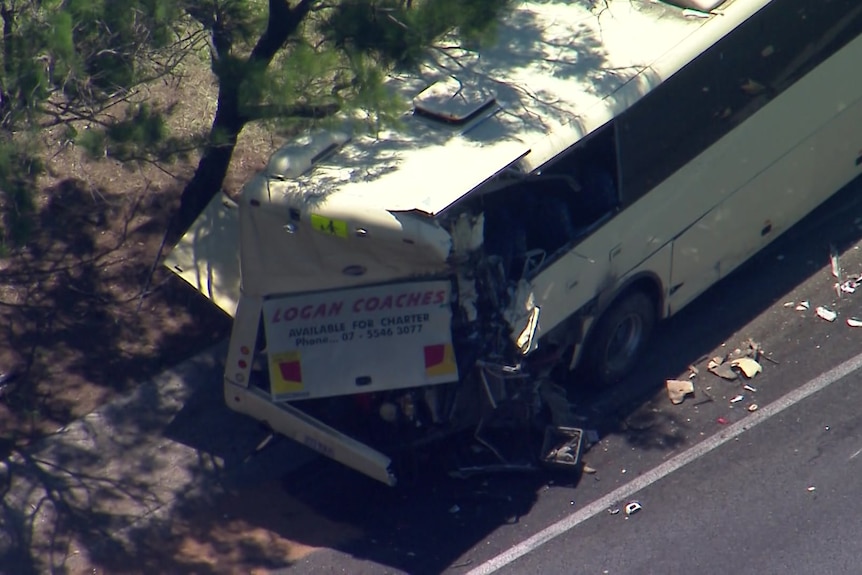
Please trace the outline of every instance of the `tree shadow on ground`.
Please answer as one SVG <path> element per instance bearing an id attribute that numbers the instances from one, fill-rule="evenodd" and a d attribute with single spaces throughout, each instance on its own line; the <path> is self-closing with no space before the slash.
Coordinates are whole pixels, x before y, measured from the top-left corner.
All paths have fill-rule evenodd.
<path id="1" fill-rule="evenodd" d="M 138 383 L 226 336 L 229 321 L 156 263 L 169 214 L 174 208 L 170 191 L 143 189 L 119 194 L 91 188 L 81 181 L 67 180 L 46 191 L 47 201 L 38 215 L 39 221 L 27 246 L 8 257 L 0 268 L 0 371 L 17 370 L 17 377 L 6 386 L 0 398 L 0 441 L 7 452 L 94 409 L 108 396 L 131 389 Z"/>

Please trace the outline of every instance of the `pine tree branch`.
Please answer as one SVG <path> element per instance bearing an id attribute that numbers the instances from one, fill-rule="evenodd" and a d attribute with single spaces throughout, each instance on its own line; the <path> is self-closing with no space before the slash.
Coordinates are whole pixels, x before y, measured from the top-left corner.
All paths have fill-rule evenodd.
<path id="1" fill-rule="evenodd" d="M 318 119 L 332 116 L 340 110 L 339 104 L 335 103 L 328 103 L 319 105 L 303 104 L 281 105 L 264 105 L 254 106 L 245 110 L 242 116 L 243 122 L 249 122 L 269 119 L 284 118 L 293 118 Z"/>

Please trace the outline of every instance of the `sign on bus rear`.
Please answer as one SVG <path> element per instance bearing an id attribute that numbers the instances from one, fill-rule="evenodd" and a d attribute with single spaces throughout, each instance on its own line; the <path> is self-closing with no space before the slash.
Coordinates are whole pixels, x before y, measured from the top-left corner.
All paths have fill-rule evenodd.
<path id="1" fill-rule="evenodd" d="M 271 390 L 274 400 L 307 399 L 445 383 L 459 380 L 451 334 L 451 284 L 447 281 L 424 282 L 404 283 L 268 299 L 263 306 Z"/>

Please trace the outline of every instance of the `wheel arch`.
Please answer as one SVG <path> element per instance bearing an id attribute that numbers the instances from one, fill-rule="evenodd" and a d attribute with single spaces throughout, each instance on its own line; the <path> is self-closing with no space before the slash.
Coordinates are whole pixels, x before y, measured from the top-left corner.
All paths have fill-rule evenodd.
<path id="1" fill-rule="evenodd" d="M 661 320 L 666 317 L 665 308 L 665 291 L 662 281 L 656 273 L 651 271 L 643 271 L 629 277 L 615 289 L 602 292 L 587 306 L 579 312 L 581 329 L 580 337 L 577 339 L 569 367 L 570 370 L 576 369 L 580 361 L 582 351 L 593 335 L 595 329 L 603 315 L 615 304 L 632 293 L 639 291 L 644 293 L 654 303 L 657 320 Z M 583 329 L 586 319 L 589 324 Z"/>

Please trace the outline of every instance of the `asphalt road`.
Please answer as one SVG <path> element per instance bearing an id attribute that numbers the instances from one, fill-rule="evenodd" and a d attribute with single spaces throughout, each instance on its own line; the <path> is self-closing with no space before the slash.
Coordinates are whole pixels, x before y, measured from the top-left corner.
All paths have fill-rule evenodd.
<path id="1" fill-rule="evenodd" d="M 856 371 L 862 346 L 862 329 L 848 326 L 845 318 L 862 314 L 862 291 L 837 297 L 829 263 L 830 244 L 838 249 L 845 276 L 862 273 L 862 211 L 861 182 L 856 182 L 665 325 L 642 368 L 613 393 L 596 396 L 575 394 L 579 412 L 602 439 L 584 457 L 597 473 L 578 477 L 546 473 L 486 476 L 459 481 L 427 469 L 414 484 L 390 490 L 327 461 L 318 461 L 282 479 L 281 489 L 321 515 L 362 534 L 348 543 L 319 551 L 292 564 L 284 573 L 728 573 L 850 573 L 862 548 L 858 527 L 862 501 L 857 497 L 862 451 L 862 371 Z M 727 353 L 749 337 L 760 343 L 770 359 L 762 361 L 764 371 L 749 382 L 727 382 L 707 373 L 704 358 Z M 667 378 L 687 377 L 689 364 L 700 361 L 695 394 L 680 405 L 670 404 L 663 386 Z M 632 517 L 607 512 L 634 499 L 644 507 Z M 824 304 L 840 314 L 833 323 L 817 317 L 814 309 Z M 530 542 L 537 536 L 552 535 L 542 546 Z M 809 301 L 809 311 L 796 311 L 796 303 Z M 733 405 L 729 400 L 740 393 L 746 397 Z M 742 384 L 750 383 L 757 391 L 743 391 Z M 752 413 L 746 408 L 754 402 L 761 408 Z"/>

